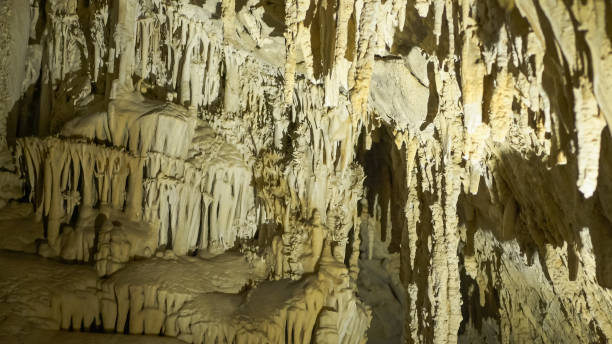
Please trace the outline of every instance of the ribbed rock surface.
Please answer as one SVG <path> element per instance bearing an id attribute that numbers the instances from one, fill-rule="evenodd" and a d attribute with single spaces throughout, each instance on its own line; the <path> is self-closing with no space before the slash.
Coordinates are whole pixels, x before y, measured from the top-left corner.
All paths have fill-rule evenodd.
<path id="1" fill-rule="evenodd" d="M 6 0 L 0 7 L 0 276 L 1 284 L 0 331 L 25 341 L 39 341 L 49 329 L 116 332 L 108 340 L 129 341 L 119 333 L 163 335 L 189 342 L 268 343 L 475 343 L 591 343 L 612 341 L 612 129 L 612 5 L 606 0 L 336 0 L 239 1 L 231 0 Z M 54 337 L 59 341 L 75 340 L 67 334 Z"/>

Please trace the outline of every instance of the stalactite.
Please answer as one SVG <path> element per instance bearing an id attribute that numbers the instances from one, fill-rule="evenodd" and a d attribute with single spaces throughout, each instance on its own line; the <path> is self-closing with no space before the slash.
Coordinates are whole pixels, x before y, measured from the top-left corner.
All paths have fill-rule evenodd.
<path id="1" fill-rule="evenodd" d="M 207 243 L 199 243 L 205 248 L 209 246 L 208 241 L 213 242 L 222 250 L 232 247 L 239 234 L 236 225 L 251 226 L 247 220 L 247 215 L 251 206 L 247 182 L 251 176 L 240 164 L 226 171 L 214 165 L 205 170 L 192 164 L 157 154 L 142 157 L 134 156 L 127 152 L 86 143 L 75 143 L 54 138 L 39 141 L 29 138 L 20 141 L 23 157 L 34 167 L 28 170 L 31 189 L 38 188 L 39 178 L 43 178 L 45 190 L 37 196 L 44 199 L 45 213 L 54 222 L 49 234 L 49 243 L 56 246 L 60 224 L 70 219 L 65 216 L 72 208 L 67 209 L 61 206 L 64 202 L 60 201 L 67 192 L 77 193 L 83 199 L 82 206 L 88 209 L 98 206 L 126 212 L 128 219 L 137 220 L 142 216 L 148 223 L 159 223 L 159 244 L 163 245 L 172 242 L 175 252 L 184 255 L 189 251 L 198 248 L 197 237 L 207 238 Z M 211 196 L 215 209 L 214 214 L 205 213 L 206 221 L 200 220 L 199 203 L 209 204 Z M 50 155 L 44 159 L 37 158 L 38 150 L 43 147 Z M 239 230 L 251 236 L 255 234 L 253 230 Z M 209 216 L 214 232 L 209 233 L 208 222 Z M 83 180 L 81 188 L 76 190 L 78 178 Z M 70 179 L 74 180 L 72 189 L 68 184 Z M 155 179 L 160 175 L 166 175 L 165 179 Z M 171 238 L 167 237 L 168 232 L 172 233 Z M 147 172 L 142 174 L 145 165 Z"/>
<path id="2" fill-rule="evenodd" d="M 330 0 L 280 2 L 156 0 L 12 1 L 0 6 L 0 42 L 7 50 L 0 62 L 0 248 L 27 252 L 52 259 L 0 251 L 2 314 L 8 314 L 0 332 L 14 325 L 16 341 L 31 342 L 40 335 L 34 327 L 170 336 L 189 343 L 216 342 L 365 342 L 368 334 L 381 342 L 436 343 L 473 342 L 604 342 L 610 338 L 610 235 L 607 229 L 612 216 L 608 125 L 612 112 L 609 97 L 612 50 L 609 27 L 610 9 L 603 1 L 554 2 L 549 0 L 482 1 L 420 0 Z"/>

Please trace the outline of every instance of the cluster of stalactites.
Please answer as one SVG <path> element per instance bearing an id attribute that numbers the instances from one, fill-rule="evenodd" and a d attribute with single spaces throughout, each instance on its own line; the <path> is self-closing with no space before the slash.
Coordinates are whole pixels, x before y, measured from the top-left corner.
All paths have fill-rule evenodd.
<path id="1" fill-rule="evenodd" d="M 146 170 L 153 176 L 144 181 L 145 203 L 145 219 L 152 221 L 156 220 L 160 221 L 160 245 L 172 243 L 173 250 L 182 255 L 195 248 L 223 251 L 233 246 L 237 237 L 254 237 L 254 213 L 250 213 L 253 197 L 250 182 L 251 176 L 247 169 L 210 167 L 204 172 L 189 164 L 185 164 L 184 176 L 176 178 L 163 173 L 165 160 L 159 158 L 150 160 Z"/>
<path id="2" fill-rule="evenodd" d="M 597 185 L 601 132 L 612 117 L 612 106 L 605 92 L 612 87 L 610 72 L 612 65 L 612 44 L 606 32 L 605 15 L 597 15 L 606 11 L 602 2 L 575 3 L 569 6 L 548 1 L 511 1 L 506 8 L 487 9 L 474 0 L 463 0 L 457 5 L 453 2 L 441 0 L 423 0 L 416 3 L 419 14 L 425 18 L 433 6 L 434 27 L 433 32 L 439 43 L 443 22 L 447 23 L 449 58 L 460 57 L 461 92 L 466 136 L 465 158 L 472 183 L 467 186 L 471 193 L 477 193 L 479 176 L 485 175 L 486 142 L 506 143 L 516 122 L 524 134 L 532 130 L 535 137 L 534 148 L 548 160 L 550 165 L 567 163 L 568 152 L 561 138 L 566 130 L 555 118 L 562 118 L 567 110 L 557 105 L 559 97 L 574 98 L 569 111 L 574 113 L 578 152 L 578 188 L 586 198 L 592 196 Z M 482 22 L 505 22 L 507 11 L 518 11 L 532 29 L 526 35 L 516 35 L 508 24 L 502 24 L 494 32 Z M 557 83 L 566 85 L 565 90 L 561 88 L 551 89 L 543 86 L 543 78 L 554 77 Z M 568 71 L 568 77 L 556 71 L 551 75 L 544 75 L 545 65 Z M 485 81 L 494 77 L 494 89 L 486 99 Z M 462 37 L 459 51 L 455 52 L 455 37 Z M 546 54 L 546 49 L 551 46 L 557 47 L 555 53 Z M 530 129 L 528 123 L 530 117 L 534 117 L 535 127 Z M 580 47 L 588 48 L 589 54 L 581 54 Z M 545 35 L 544 25 L 550 29 L 552 35 Z M 485 42 L 481 37 L 491 37 L 492 42 Z M 586 32 L 583 38 L 577 31 Z"/>
<path id="3" fill-rule="evenodd" d="M 167 99 L 195 109 L 209 105 L 219 98 L 221 89 L 224 61 L 224 53 L 221 43 L 222 37 L 221 28 L 210 20 L 214 14 L 207 8 L 180 2 L 155 1 L 149 7 L 146 3 L 140 4 L 136 1 L 124 1 L 125 7 L 118 7 L 116 30 L 126 36 L 126 39 L 116 41 L 113 49 L 116 54 L 109 56 L 109 65 L 114 65 L 115 58 L 119 59 L 117 80 L 119 84 L 127 85 L 124 89 L 131 90 L 132 75 L 138 77 L 142 82 L 139 91 L 145 91 L 149 88 L 161 87 L 167 90 Z M 136 16 L 136 4 L 141 7 L 141 13 Z M 123 27 L 131 27 L 130 32 L 122 32 Z"/>
<path id="4" fill-rule="evenodd" d="M 138 20 L 137 27 L 137 40 L 136 45 L 139 53 L 136 57 L 138 67 L 134 73 L 144 80 L 148 80 L 152 76 L 157 76 L 158 83 L 166 82 L 160 86 L 165 87 L 178 93 L 178 100 L 180 104 L 187 104 L 192 107 L 205 106 L 215 101 L 219 96 L 223 58 L 223 51 L 214 32 L 210 32 L 210 28 L 206 27 L 205 22 L 196 18 L 186 16 L 184 7 L 176 7 L 169 6 L 165 8 L 160 8 L 143 18 Z M 164 18 L 165 22 L 159 22 L 160 18 Z M 164 42 L 160 37 L 165 37 Z"/>
<path id="5" fill-rule="evenodd" d="M 361 182 L 363 178 L 363 170 L 352 162 L 355 154 L 354 148 L 357 141 L 359 132 L 352 126 L 346 102 L 343 107 L 328 111 L 321 108 L 322 95 L 321 88 L 309 88 L 304 81 L 300 81 L 300 88 L 308 89 L 293 108 L 294 121 L 299 124 L 297 139 L 293 144 L 293 155 L 289 165 L 283 171 L 278 168 L 277 163 L 282 157 L 275 153 L 265 155 L 257 165 L 262 174 L 272 174 L 272 178 L 281 178 L 283 182 L 277 182 L 276 188 L 287 187 L 280 195 L 287 191 L 288 205 L 308 219 L 315 208 L 325 215 L 335 202 L 343 205 L 342 209 L 347 208 L 353 209 L 361 194 Z M 279 212 L 272 209 L 265 209 L 269 214 L 283 214 L 278 219 L 282 219 L 287 212 Z"/>
<path id="6" fill-rule="evenodd" d="M 184 254 L 197 248 L 224 250 L 232 246 L 237 236 L 253 237 L 255 228 L 249 225 L 253 220 L 248 219 L 252 205 L 252 190 L 250 186 L 250 174 L 246 168 L 234 167 L 227 169 L 216 166 L 197 167 L 183 160 L 171 158 L 158 153 L 150 153 L 143 157 L 133 155 L 122 150 L 81 142 L 50 137 L 43 140 L 32 138 L 19 139 L 19 153 L 23 166 L 23 173 L 30 187 L 30 199 L 34 203 L 38 220 L 47 215 L 49 223 L 47 237 L 52 248 L 59 244 L 60 224 L 69 222 L 78 208 L 109 208 L 125 212 L 131 220 L 143 219 L 158 225 L 159 244 L 171 246 L 176 253 Z"/>
<path id="7" fill-rule="evenodd" d="M 354 125 L 367 119 L 367 102 L 374 58 L 374 54 L 392 45 L 395 29 L 403 30 L 407 1 L 399 0 L 382 3 L 369 0 L 341 0 L 337 2 L 322 0 L 313 2 L 297 1 L 289 1 L 285 3 L 285 28 L 286 52 L 284 83 L 284 99 L 286 104 L 291 104 L 295 89 L 297 57 L 297 50 L 300 49 L 305 68 L 304 72 L 307 79 L 315 83 L 322 83 L 324 90 L 324 106 L 329 108 L 338 107 L 343 94 L 348 94 L 351 106 L 349 111 Z"/>
<path id="8" fill-rule="evenodd" d="M 362 195 L 363 172 L 359 166 L 353 164 L 341 172 L 326 168 L 325 164 L 315 165 L 314 171 L 310 164 L 313 160 L 312 150 L 308 149 L 295 157 L 285 169 L 279 168 L 279 155 L 273 153 L 262 157 L 262 161 L 255 164 L 255 173 L 264 184 L 259 185 L 261 206 L 258 208 L 263 217 L 282 226 L 282 232 L 273 248 L 276 261 L 276 276 L 298 278 L 304 272 L 311 272 L 312 268 L 306 261 L 312 257 L 316 257 L 313 266 L 321 251 L 320 242 L 324 240 L 334 246 L 334 256 L 343 262 L 350 246 L 349 236 L 353 238 L 352 246 L 359 239 L 359 219 L 357 213 L 357 204 Z M 350 264 L 352 271 L 357 269 L 357 260 L 351 257 Z M 358 250 L 353 250 L 353 255 L 358 254 Z"/>
<path id="9" fill-rule="evenodd" d="M 602 96 L 602 87 L 611 80 L 606 66 L 612 63 L 610 40 L 605 33 L 605 11 L 601 2 L 576 3 L 569 6 L 548 1 L 524 1 L 504 2 L 510 7 L 502 8 L 499 2 L 420 0 L 415 3 L 418 15 L 432 19 L 433 31 L 440 53 L 429 60 L 434 72 L 435 94 L 438 98 L 437 114 L 431 124 L 415 136 L 396 132 L 396 142 L 400 148 L 405 144 L 408 196 L 405 212 L 408 227 L 403 237 L 402 254 L 408 302 L 405 336 L 409 342 L 456 342 L 461 317 L 457 250 L 459 243 L 457 204 L 460 193 L 477 194 L 480 186 L 485 185 L 489 194 L 503 211 L 504 230 L 512 231 L 518 210 L 514 200 L 500 191 L 501 168 L 497 162 L 503 151 L 514 151 L 525 160 L 537 156 L 549 166 L 567 163 L 570 155 L 577 152 L 577 186 L 585 198 L 592 196 L 597 185 L 601 136 L 609 110 L 609 100 Z M 519 34 L 509 22 L 520 18 L 510 19 L 509 11 L 517 11 L 532 28 Z M 423 329 L 432 328 L 433 337 L 424 337 Z M 568 117 L 574 121 L 575 131 L 571 130 L 571 123 L 564 122 Z M 539 233 L 530 233 L 534 242 L 538 242 Z M 428 252 L 428 258 L 422 258 L 419 252 Z M 575 134 L 577 142 L 562 142 L 573 139 Z M 554 46 L 556 51 L 546 51 Z"/>
<path id="10" fill-rule="evenodd" d="M 255 165 L 255 174 L 260 182 L 258 197 L 260 201 L 259 213 L 263 214 L 261 218 L 279 225 L 282 229 L 282 233 L 275 242 L 280 246 L 275 249 L 276 253 L 282 253 L 284 257 L 276 257 L 276 276 L 298 278 L 304 272 L 310 272 L 308 265 L 300 263 L 302 253 L 309 258 L 313 247 L 313 233 L 307 229 L 312 227 L 312 218 L 316 212 L 321 218 L 326 240 L 335 244 L 337 256 L 344 259 L 349 243 L 350 231 L 358 231 L 357 203 L 361 196 L 363 173 L 360 167 L 352 163 L 355 156 L 355 148 L 362 125 L 360 121 L 354 123 L 352 118 L 350 100 L 340 95 L 337 107 L 326 107 L 326 92 L 324 86 L 313 84 L 311 80 L 299 79 L 294 84 L 295 93 L 291 94 L 290 120 L 297 125 L 295 139 L 291 142 L 292 152 L 289 162 L 283 168 L 281 162 L 285 157 L 274 151 L 261 155 Z M 276 131 L 274 141 L 282 143 L 283 131 Z M 357 271 L 356 262 L 353 270 Z M 357 239 L 358 234 L 352 236 Z"/>

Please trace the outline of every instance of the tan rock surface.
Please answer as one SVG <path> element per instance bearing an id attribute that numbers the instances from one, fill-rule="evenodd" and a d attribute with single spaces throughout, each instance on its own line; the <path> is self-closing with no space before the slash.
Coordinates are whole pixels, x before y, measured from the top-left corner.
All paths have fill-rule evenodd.
<path id="1" fill-rule="evenodd" d="M 612 117 L 612 6 L 605 0 L 339 0 L 289 1 L 221 0 L 7 0 L 0 4 L 0 207 L 0 340 L 28 342 L 142 342 L 161 334 L 155 341 L 201 343 L 474 343 L 590 343 L 612 341 L 612 157 L 610 121 Z"/>

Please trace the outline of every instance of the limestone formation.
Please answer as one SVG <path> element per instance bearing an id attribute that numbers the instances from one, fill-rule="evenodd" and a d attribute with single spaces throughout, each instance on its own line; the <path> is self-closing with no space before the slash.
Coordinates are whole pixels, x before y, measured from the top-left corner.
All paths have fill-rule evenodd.
<path id="1" fill-rule="evenodd" d="M 612 5 L 607 0 L 312 0 L 260 1 L 252 0 L 4 0 L 0 10 L 0 343 L 92 342 L 237 343 L 602 343 L 612 340 L 612 73 Z"/>

